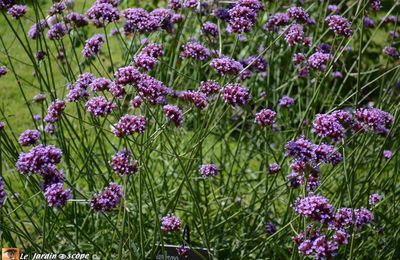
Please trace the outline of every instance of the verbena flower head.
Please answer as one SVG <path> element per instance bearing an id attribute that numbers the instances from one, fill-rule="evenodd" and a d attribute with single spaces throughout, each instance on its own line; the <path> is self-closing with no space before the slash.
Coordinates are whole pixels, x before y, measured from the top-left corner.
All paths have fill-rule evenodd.
<path id="1" fill-rule="evenodd" d="M 3 179 L 0 175 L 0 211 L 3 206 L 5 199 L 6 195 L 5 188 L 5 184 Z"/>
<path id="2" fill-rule="evenodd" d="M 156 104 L 165 104 L 166 102 L 166 96 L 168 93 L 168 88 L 160 81 L 152 77 L 145 74 L 142 74 L 139 81 L 137 82 L 136 86 L 139 94 L 151 104 L 155 105 Z"/>
<path id="3" fill-rule="evenodd" d="M 288 15 L 284 13 L 276 13 L 269 16 L 268 20 L 264 26 L 264 29 L 271 32 L 278 32 L 280 26 L 288 25 L 290 21 L 290 19 Z"/>
<path id="4" fill-rule="evenodd" d="M 367 202 L 371 205 L 374 205 L 381 201 L 382 200 L 382 196 L 379 196 L 381 195 L 374 193 L 376 194 L 371 194 L 369 197 L 369 201 Z"/>
<path id="5" fill-rule="evenodd" d="M 251 100 L 251 96 L 248 89 L 242 86 L 238 83 L 231 83 L 233 84 L 229 84 L 224 88 L 222 90 L 222 95 L 225 102 L 226 103 L 232 106 L 244 106 Z"/>
<path id="6" fill-rule="evenodd" d="M 280 167 L 279 164 L 275 163 L 271 163 L 270 165 L 269 163 L 269 168 L 268 170 L 269 174 L 275 174 L 279 172 L 280 171 Z"/>
<path id="7" fill-rule="evenodd" d="M 276 112 L 275 112 L 270 109 L 263 109 L 255 115 L 255 123 L 256 123 L 262 127 L 271 126 L 275 123 Z"/>
<path id="8" fill-rule="evenodd" d="M 198 6 L 199 2 L 198 0 L 183 0 L 183 7 L 188 8 L 196 8 Z"/>
<path id="9" fill-rule="evenodd" d="M 218 27 L 217 24 L 210 22 L 206 22 L 202 25 L 201 30 L 203 34 L 205 34 L 209 35 L 213 37 L 217 37 L 219 33 Z"/>
<path id="10" fill-rule="evenodd" d="M 333 206 L 329 202 L 325 197 L 314 195 L 312 194 L 306 197 L 297 199 L 294 204 L 294 208 L 297 214 L 312 219 L 312 220 L 320 222 L 324 224 L 329 222 L 333 218 L 334 210 Z"/>
<path id="11" fill-rule="evenodd" d="M 89 19 L 98 27 L 104 26 L 108 24 L 118 20 L 119 18 L 119 14 L 117 9 L 112 5 L 108 3 L 96 3 L 91 6 L 91 7 L 87 12 L 86 14 Z"/>
<path id="12" fill-rule="evenodd" d="M 391 47 L 386 46 L 383 50 L 384 54 L 385 54 L 392 58 L 397 58 L 395 59 L 399 58 L 399 53 L 395 47 Z"/>
<path id="13" fill-rule="evenodd" d="M 379 0 L 371 0 L 370 3 L 371 8 L 373 11 L 377 11 L 376 12 L 381 10 L 382 6 L 381 1 Z"/>
<path id="14" fill-rule="evenodd" d="M 316 156 L 314 151 L 316 146 L 309 140 L 302 136 L 296 140 L 292 140 L 288 142 L 285 146 L 285 152 L 286 156 L 290 156 L 294 159 L 306 162 L 310 162 L 316 159 Z"/>
<path id="15" fill-rule="evenodd" d="M 355 209 L 354 211 L 356 222 L 355 221 L 356 226 L 360 228 L 365 225 L 373 223 L 374 217 L 374 216 L 372 213 L 372 212 L 365 208 L 361 208 L 359 209 Z"/>
<path id="16" fill-rule="evenodd" d="M 197 108 L 201 109 L 205 109 L 208 105 L 207 97 L 206 94 L 200 91 L 183 91 L 183 92 L 178 94 L 178 97 L 186 101 L 189 101 L 193 103 Z"/>
<path id="17" fill-rule="evenodd" d="M 52 184 L 63 183 L 65 179 L 63 171 L 61 171 L 57 170 L 55 165 L 50 165 L 43 168 L 42 169 L 41 174 L 43 181 L 41 185 L 42 190 L 45 191 L 48 187 L 52 185 Z"/>
<path id="18" fill-rule="evenodd" d="M 84 48 L 82 51 L 82 55 L 87 58 L 93 57 L 99 54 L 100 51 L 102 46 L 105 42 L 105 38 L 104 35 L 100 34 L 93 35 L 90 39 L 86 40 Z"/>
<path id="19" fill-rule="evenodd" d="M 39 20 L 38 22 L 32 25 L 28 32 L 28 37 L 32 39 L 37 39 L 42 33 L 47 26 L 48 28 L 48 25 L 46 21 L 44 20 Z"/>
<path id="20" fill-rule="evenodd" d="M 316 156 L 316 162 L 321 163 L 329 163 L 333 165 L 337 165 L 339 163 L 343 160 L 343 158 L 340 152 L 336 150 L 334 146 L 322 143 L 316 147 L 314 151 L 314 152 Z"/>
<path id="21" fill-rule="evenodd" d="M 344 230 L 336 230 L 335 233 L 332 238 L 336 242 L 340 245 L 347 245 L 348 243 L 348 238 L 351 236 Z"/>
<path id="22" fill-rule="evenodd" d="M 41 144 L 31 149 L 28 153 L 21 153 L 18 158 L 16 165 L 17 170 L 22 174 L 40 174 L 44 168 L 55 165 L 61 162 L 62 153 L 60 149 L 50 145 L 49 146 L 41 145 Z"/>
<path id="23" fill-rule="evenodd" d="M 289 46 L 297 45 L 303 42 L 304 34 L 303 28 L 301 25 L 297 24 L 294 24 L 290 26 L 285 30 L 285 39 Z"/>
<path id="24" fill-rule="evenodd" d="M 165 115 L 170 121 L 174 123 L 176 127 L 178 127 L 182 126 L 183 121 L 184 117 L 182 110 L 180 109 L 176 106 L 169 105 L 165 105 L 163 108 L 163 111 Z"/>
<path id="25" fill-rule="evenodd" d="M 279 101 L 279 105 L 284 108 L 289 108 L 293 106 L 295 102 L 296 101 L 292 98 L 288 96 L 283 96 Z"/>
<path id="26" fill-rule="evenodd" d="M 89 85 L 90 89 L 94 92 L 97 92 L 109 90 L 111 84 L 112 84 L 111 80 L 104 78 L 96 78 L 98 79 L 94 79 Z"/>
<path id="27" fill-rule="evenodd" d="M 190 42 L 183 45 L 180 55 L 181 58 L 190 58 L 201 61 L 207 60 L 210 56 L 210 52 L 209 49 L 202 45 L 202 44 L 194 42 Z"/>
<path id="28" fill-rule="evenodd" d="M 54 25 L 49 29 L 47 33 L 47 37 L 51 40 L 61 40 L 64 36 L 68 34 L 69 30 L 65 24 L 61 22 Z"/>
<path id="29" fill-rule="evenodd" d="M 313 124 L 313 132 L 317 134 L 319 136 L 324 138 L 328 138 L 332 140 L 337 142 L 344 138 L 345 130 L 345 129 L 336 118 L 335 116 L 328 114 L 317 114 L 315 120 Z"/>
<path id="30" fill-rule="evenodd" d="M 322 71 L 325 71 L 327 65 L 331 58 L 331 55 L 327 53 L 318 52 L 314 52 L 308 59 L 308 63 L 311 67 L 311 68 Z"/>
<path id="31" fill-rule="evenodd" d="M 145 118 L 146 117 L 141 116 L 129 115 L 125 115 L 120 118 L 120 119 L 116 125 L 112 128 L 112 131 L 116 137 L 125 137 L 133 134 L 134 133 L 143 133 L 146 127 L 147 122 Z"/>
<path id="32" fill-rule="evenodd" d="M 124 176 L 131 176 L 137 173 L 138 171 L 138 164 L 137 160 L 133 160 L 131 152 L 130 152 L 125 149 L 124 150 L 118 151 L 112 158 L 110 162 L 112 169 L 118 174 Z"/>
<path id="33" fill-rule="evenodd" d="M 298 188 L 304 184 L 304 175 L 303 175 L 299 173 L 293 172 L 287 176 L 287 178 L 288 184 L 287 182 L 288 187 L 293 188 Z"/>
<path id="34" fill-rule="evenodd" d="M 203 178 L 206 179 L 208 177 L 214 177 L 219 174 L 220 170 L 215 164 L 205 164 L 200 166 L 199 171 Z"/>
<path id="35" fill-rule="evenodd" d="M 374 21 L 370 18 L 368 17 L 364 17 L 363 22 L 365 28 L 374 28 L 376 25 Z"/>
<path id="36" fill-rule="evenodd" d="M 24 16 L 28 10 L 27 6 L 25 5 L 14 5 L 8 9 L 7 13 L 15 19 L 18 19 Z"/>
<path id="37" fill-rule="evenodd" d="M 128 67 L 123 67 L 118 69 L 115 74 L 115 83 L 119 85 L 136 85 L 137 83 L 141 78 L 141 74 L 138 70 L 131 66 L 126 66 Z"/>
<path id="38" fill-rule="evenodd" d="M 111 183 L 106 187 L 105 187 L 103 191 L 94 195 L 90 202 L 90 207 L 97 212 L 109 212 L 118 207 L 120 203 L 122 198 L 124 195 L 122 190 L 122 186 L 119 185 L 115 183 Z"/>
<path id="39" fill-rule="evenodd" d="M 267 234 L 271 235 L 277 232 L 277 228 L 276 225 L 271 222 L 269 222 L 265 224 L 265 228 L 264 229 Z"/>
<path id="40" fill-rule="evenodd" d="M 339 15 L 334 15 L 330 16 L 327 16 L 325 20 L 328 24 L 329 29 L 339 36 L 350 37 L 352 34 L 351 25 L 349 21 L 345 18 Z"/>
<path id="41" fill-rule="evenodd" d="M 42 102 L 46 99 L 46 95 L 44 94 L 40 94 L 42 93 L 38 94 L 33 97 L 33 101 L 37 103 L 41 103 Z"/>
<path id="42" fill-rule="evenodd" d="M 7 74 L 8 71 L 6 67 L 4 66 L 0 66 L 0 77 L 1 77 Z"/>
<path id="43" fill-rule="evenodd" d="M 49 134 L 51 135 L 55 133 L 56 128 L 54 124 L 50 123 L 49 123 L 45 125 L 44 131 Z"/>
<path id="44" fill-rule="evenodd" d="M 390 130 L 388 129 L 392 126 L 393 122 L 393 116 L 389 113 L 376 108 L 370 107 L 366 108 L 360 108 L 355 111 L 355 116 L 358 121 L 363 127 L 376 133 L 382 135 L 386 135 L 388 134 Z"/>
<path id="45" fill-rule="evenodd" d="M 383 157 L 388 160 L 391 159 L 391 158 L 393 155 L 392 151 L 388 150 L 384 150 L 383 153 Z"/>
<path id="46" fill-rule="evenodd" d="M 183 245 L 181 246 L 176 248 L 176 251 L 179 257 L 180 256 L 186 258 L 189 256 L 190 252 L 190 247 Z"/>
<path id="47" fill-rule="evenodd" d="M 13 6 L 15 1 L 13 0 L 0 0 L 0 11 L 3 10 L 5 10 Z"/>
<path id="48" fill-rule="evenodd" d="M 151 32 L 155 31 L 159 28 L 160 24 L 159 25 L 160 20 L 155 17 L 151 15 L 145 10 L 141 8 L 128 8 L 124 10 L 123 14 L 124 18 L 125 16 L 126 22 L 123 27 L 126 34 L 127 33 L 132 33 L 136 31 L 140 33 Z"/>
<path id="49" fill-rule="evenodd" d="M 49 206 L 54 207 L 59 207 L 64 206 L 66 205 L 68 200 L 72 198 L 72 191 L 68 189 L 66 190 L 63 189 L 63 183 L 58 183 L 50 185 L 46 190 L 45 189 L 44 195 L 46 199 Z"/>
<path id="50" fill-rule="evenodd" d="M 149 43 L 142 49 L 141 53 L 145 54 L 156 59 L 161 57 L 165 54 L 164 53 L 162 45 L 153 43 Z"/>
<path id="51" fill-rule="evenodd" d="M 69 92 L 66 97 L 67 101 L 72 102 L 77 102 L 81 99 L 85 100 L 88 98 L 90 94 L 87 90 L 85 85 L 78 83 L 74 84 L 73 84 L 68 87 L 69 88 Z"/>
<path id="52" fill-rule="evenodd" d="M 216 58 L 212 60 L 210 64 L 219 74 L 223 76 L 228 74 L 233 75 L 238 75 L 241 70 L 243 70 L 243 67 L 241 63 L 230 58 L 226 57 L 222 57 L 220 58 Z"/>
<path id="53" fill-rule="evenodd" d="M 130 102 L 130 103 L 133 108 L 137 108 L 141 106 L 143 101 L 141 97 L 139 96 L 135 96 Z"/>
<path id="54" fill-rule="evenodd" d="M 70 23 L 74 26 L 78 28 L 83 27 L 87 25 L 88 25 L 89 21 L 88 21 L 87 17 L 79 13 L 74 12 L 70 12 L 65 18 L 66 21 Z"/>
<path id="55" fill-rule="evenodd" d="M 333 13 L 338 13 L 340 12 L 340 8 L 336 5 L 328 5 L 327 7 L 327 11 Z"/>
<path id="56" fill-rule="evenodd" d="M 157 63 L 157 59 L 153 57 L 143 53 L 140 53 L 134 57 L 134 62 L 136 66 L 136 67 L 144 69 L 145 71 L 149 71 L 153 69 L 156 65 Z"/>
<path id="57" fill-rule="evenodd" d="M 161 221 L 161 230 L 165 232 L 175 232 L 180 230 L 181 225 L 181 221 L 176 217 L 172 214 L 168 214 L 162 218 Z"/>
<path id="58" fill-rule="evenodd" d="M 230 19 L 229 20 L 229 24 L 228 31 L 241 34 L 242 33 L 250 32 L 252 29 L 256 21 L 257 15 L 257 11 L 249 7 L 238 4 L 232 8 L 228 11 Z"/>
<path id="59" fill-rule="evenodd" d="M 29 129 L 25 131 L 19 136 L 19 138 L 18 142 L 23 146 L 26 146 L 35 145 L 38 143 L 40 136 L 40 132 L 37 130 L 31 130 Z"/>
<path id="60" fill-rule="evenodd" d="M 44 121 L 48 123 L 54 123 L 59 120 L 60 117 L 66 106 L 64 101 L 62 101 L 57 99 L 54 101 L 49 105 L 47 115 L 45 116 Z"/>
<path id="61" fill-rule="evenodd" d="M 308 22 L 310 18 L 308 13 L 301 7 L 292 7 L 287 10 L 287 15 L 292 19 L 302 23 L 308 23 Z"/>
<path id="62" fill-rule="evenodd" d="M 348 228 L 354 224 L 354 210 L 351 208 L 340 208 L 336 213 L 333 218 L 331 223 L 329 224 L 331 225 L 333 229 L 339 230 L 341 229 Z"/>
<path id="63" fill-rule="evenodd" d="M 221 87 L 218 83 L 218 82 L 211 80 L 207 80 L 209 81 L 202 81 L 199 88 L 199 91 L 207 95 L 211 95 L 212 94 L 217 93 L 220 91 Z"/>
<path id="64" fill-rule="evenodd" d="M 182 6 L 182 4 L 180 0 L 169 0 L 168 3 L 168 5 L 171 9 L 176 10 L 180 9 Z"/>
<path id="65" fill-rule="evenodd" d="M 105 116 L 109 114 L 118 107 L 112 101 L 108 101 L 104 96 L 98 96 L 100 97 L 95 97 L 87 101 L 85 105 L 87 109 L 94 117 Z"/>

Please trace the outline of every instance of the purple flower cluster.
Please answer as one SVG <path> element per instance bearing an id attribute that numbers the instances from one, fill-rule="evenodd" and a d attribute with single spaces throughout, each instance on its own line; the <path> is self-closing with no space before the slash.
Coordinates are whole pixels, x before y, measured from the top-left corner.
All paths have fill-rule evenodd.
<path id="1" fill-rule="evenodd" d="M 32 39 L 37 39 L 42 33 L 47 26 L 48 28 L 48 25 L 46 21 L 44 20 L 39 20 L 37 23 L 33 24 L 28 32 L 28 37 Z"/>
<path id="2" fill-rule="evenodd" d="M 97 92 L 109 90 L 111 84 L 112 84 L 111 80 L 104 78 L 96 78 L 98 79 L 94 79 L 89 85 L 90 89 L 94 92 Z"/>
<path id="3" fill-rule="evenodd" d="M 183 3 L 183 7 L 188 8 L 196 8 L 198 6 L 199 2 L 198 0 L 184 0 Z"/>
<path id="4" fill-rule="evenodd" d="M 112 4 L 106 3 L 99 3 L 95 2 L 89 9 L 86 14 L 89 19 L 92 20 L 93 24 L 98 27 L 104 26 L 108 24 L 118 20 L 119 19 L 119 15 L 118 11 Z"/>
<path id="5" fill-rule="evenodd" d="M 303 42 L 304 34 L 303 28 L 301 25 L 297 24 L 293 24 L 286 29 L 285 34 L 285 39 L 289 46 L 297 45 Z"/>
<path id="6" fill-rule="evenodd" d="M 125 115 L 120 118 L 120 119 L 116 125 L 112 128 L 112 131 L 116 137 L 125 137 L 131 135 L 136 132 L 137 133 L 143 133 L 146 127 L 147 122 L 145 118 L 146 117 L 140 116 L 140 117 L 133 115 Z"/>
<path id="7" fill-rule="evenodd" d="M 105 42 L 105 38 L 104 35 L 100 34 L 93 35 L 90 39 L 86 40 L 84 48 L 82 51 L 82 55 L 87 58 L 90 58 L 95 56 L 99 54 L 100 51 L 102 46 Z"/>
<path id="8" fill-rule="evenodd" d="M 123 27 L 125 33 L 132 33 L 136 31 L 140 32 L 138 33 L 152 32 L 157 30 L 159 26 L 160 21 L 150 14 L 145 10 L 141 8 L 128 8 L 124 10 L 123 15 L 126 19 L 126 21 Z"/>
<path id="9" fill-rule="evenodd" d="M 308 196 L 303 198 L 298 198 L 294 204 L 294 208 L 296 213 L 300 215 L 322 223 L 322 224 L 326 224 L 330 222 L 333 217 L 334 212 L 334 208 L 325 197 L 314 195 L 312 194 Z"/>
<path id="10" fill-rule="evenodd" d="M 230 58 L 226 57 L 222 57 L 220 58 L 216 58 L 212 60 L 210 64 L 219 74 L 223 76 L 227 74 L 236 75 L 238 75 L 243 69 L 243 67 L 241 63 Z"/>
<path id="11" fill-rule="evenodd" d="M 382 196 L 379 196 L 381 195 L 374 193 L 376 194 L 371 194 L 369 197 L 369 201 L 367 202 L 371 205 L 374 205 L 381 201 L 382 200 Z"/>
<path id="12" fill-rule="evenodd" d="M 288 96 L 283 96 L 279 101 L 279 105 L 284 108 L 289 108 L 293 106 L 295 102 L 296 101 L 292 98 Z"/>
<path id="13" fill-rule="evenodd" d="M 169 0 L 168 3 L 168 5 L 171 9 L 176 10 L 180 9 L 182 6 L 182 2 L 181 4 L 180 0 Z"/>
<path id="14" fill-rule="evenodd" d="M 386 46 L 385 48 L 384 46 L 383 53 L 385 54 L 392 58 L 397 58 L 395 59 L 399 58 L 399 53 L 395 47 L 390 47 Z"/>
<path id="15" fill-rule="evenodd" d="M 209 35 L 213 37 L 217 37 L 219 32 L 217 24 L 210 22 L 206 22 L 202 25 L 201 30 L 201 31 L 204 35 L 205 34 Z"/>
<path id="16" fill-rule="evenodd" d="M 108 101 L 104 96 L 98 96 L 100 97 L 95 97 L 87 101 L 85 105 L 87 109 L 94 117 L 105 116 L 109 114 L 115 109 L 117 108 L 116 103 L 115 105 L 112 101 Z"/>
<path id="17" fill-rule="evenodd" d="M 47 33 L 47 37 L 51 40 L 61 40 L 64 36 L 68 34 L 69 30 L 65 24 L 61 22 L 54 25 L 49 29 Z"/>
<path id="18" fill-rule="evenodd" d="M 276 13 L 269 16 L 268 20 L 264 26 L 264 29 L 271 32 L 278 32 L 280 26 L 288 25 L 290 21 L 290 19 L 288 15 L 284 13 Z"/>
<path id="19" fill-rule="evenodd" d="M 2 207 L 3 206 L 6 195 L 5 188 L 5 184 L 3 179 L 0 175 L 0 211 Z"/>
<path id="20" fill-rule="evenodd" d="M 355 116 L 362 128 L 364 129 L 373 131 L 378 134 L 382 135 L 386 135 L 390 132 L 389 128 L 393 125 L 393 116 L 389 113 L 373 107 L 367 108 L 360 108 L 355 111 Z"/>
<path id="21" fill-rule="evenodd" d="M 312 142 L 308 140 L 303 136 L 298 139 L 289 141 L 289 142 L 285 145 L 286 155 L 298 160 L 306 162 L 310 162 L 316 159 L 316 156 L 314 152 L 315 148 L 315 146 Z"/>
<path id="22" fill-rule="evenodd" d="M 331 58 L 331 54 L 320 52 L 316 51 L 318 52 L 313 53 L 308 59 L 308 63 L 311 67 L 311 68 L 322 71 L 325 71 L 327 65 Z"/>
<path id="23" fill-rule="evenodd" d="M 64 101 L 63 101 L 56 99 L 49 105 L 47 114 L 44 119 L 45 122 L 50 123 L 54 123 L 58 121 L 60 117 L 66 106 Z"/>
<path id="24" fill-rule="evenodd" d="M 183 111 L 176 106 L 169 105 L 165 105 L 163 108 L 163 111 L 165 115 L 170 121 L 174 123 L 176 127 L 181 127 L 184 119 Z"/>
<path id="25" fill-rule="evenodd" d="M 161 221 L 161 230 L 165 232 L 172 232 L 179 231 L 181 226 L 181 221 L 176 217 L 172 214 L 168 214 L 162 218 Z"/>
<path id="26" fill-rule="evenodd" d="M 138 171 L 138 164 L 137 160 L 133 160 L 132 158 L 132 154 L 128 151 L 124 149 L 125 150 L 118 151 L 112 158 L 110 162 L 112 169 L 118 174 L 124 176 L 131 176 L 137 173 Z"/>
<path id="27" fill-rule="evenodd" d="M 199 91 L 207 95 L 211 95 L 212 94 L 217 93 L 220 91 L 221 87 L 218 83 L 218 82 L 211 80 L 207 80 L 209 81 L 202 81 L 200 84 Z"/>
<path id="28" fill-rule="evenodd" d="M 206 179 L 208 177 L 212 176 L 214 177 L 219 174 L 220 170 L 215 164 L 205 164 L 200 166 L 199 171 L 203 178 Z"/>
<path id="29" fill-rule="evenodd" d="M 142 74 L 139 81 L 137 82 L 136 87 L 140 96 L 144 98 L 151 104 L 165 104 L 166 102 L 166 97 L 165 97 L 168 93 L 169 91 L 167 87 L 160 81 L 152 77 L 145 74 Z"/>
<path id="30" fill-rule="evenodd" d="M 388 160 L 392 158 L 393 154 L 392 151 L 388 150 L 384 150 L 383 153 L 383 157 Z"/>
<path id="31" fill-rule="evenodd" d="M 70 12 L 65 18 L 65 21 L 72 24 L 76 27 L 78 28 L 86 26 L 89 22 L 87 18 L 83 15 L 79 13 L 74 12 Z"/>
<path id="32" fill-rule="evenodd" d="M 185 101 L 189 101 L 193 103 L 197 108 L 202 109 L 206 108 L 208 106 L 207 95 L 204 93 L 200 91 L 184 91 L 180 93 L 177 96 Z"/>
<path id="33" fill-rule="evenodd" d="M 222 90 L 222 95 L 224 102 L 232 106 L 243 106 L 247 104 L 251 99 L 252 98 L 250 94 L 248 89 L 244 87 L 237 83 L 232 83 L 234 84 L 229 84 L 224 88 Z"/>
<path id="34" fill-rule="evenodd" d="M 202 44 L 194 42 L 190 42 L 183 45 L 182 50 L 180 54 L 180 57 L 184 59 L 185 58 L 191 58 L 196 60 L 203 61 L 207 60 L 210 56 L 210 52 L 209 49 L 202 45 Z"/>
<path id="35" fill-rule="evenodd" d="M 51 146 L 38 145 L 30 150 L 30 152 L 26 153 L 21 153 L 18 158 L 16 165 L 17 170 L 22 174 L 41 174 L 43 170 L 48 167 L 52 167 L 61 162 L 62 153 L 60 149 L 50 145 Z"/>
<path id="36" fill-rule="evenodd" d="M 44 195 L 46 199 L 49 206 L 54 207 L 59 207 L 64 206 L 66 205 L 68 200 L 72 198 L 72 192 L 70 189 L 64 190 L 63 187 L 63 183 L 56 183 L 47 187 L 44 193 Z"/>
<path id="37" fill-rule="evenodd" d="M 318 229 L 314 229 L 310 225 L 305 232 L 300 233 L 295 237 L 293 238 L 294 242 L 298 245 L 298 252 L 305 256 L 313 256 L 317 259 L 330 259 L 337 254 L 338 246 L 336 241 L 332 241 L 326 236 L 320 234 Z"/>
<path id="38" fill-rule="evenodd" d="M 107 212 L 111 211 L 117 207 L 118 207 L 120 203 L 122 198 L 124 195 L 121 186 L 115 183 L 111 183 L 106 187 L 104 188 L 103 192 L 100 193 L 100 192 L 94 195 L 90 202 L 90 207 L 97 212 Z"/>
<path id="39" fill-rule="evenodd" d="M 35 145 L 37 144 L 40 137 L 40 132 L 37 130 L 32 130 L 28 129 L 19 136 L 19 140 L 18 141 L 22 146 L 26 146 Z"/>
<path id="40" fill-rule="evenodd" d="M 262 9 L 261 3 L 257 0 L 242 0 L 237 2 L 228 12 L 229 16 L 229 24 L 228 31 L 240 34 L 243 33 L 250 32 L 256 21 L 257 17 L 257 12 Z"/>
<path id="41" fill-rule="evenodd" d="M 315 120 L 313 124 L 313 132 L 317 134 L 318 136 L 331 139 L 333 141 L 339 142 L 340 140 L 344 138 L 345 130 L 345 129 L 339 121 L 334 115 L 326 114 L 317 114 Z"/>
<path id="42" fill-rule="evenodd" d="M 118 69 L 115 74 L 115 84 L 118 85 L 136 85 L 138 81 L 139 81 L 141 77 L 141 73 L 138 70 L 131 66 L 126 66 L 128 67 L 123 67 Z"/>
<path id="43" fill-rule="evenodd" d="M 280 167 L 279 164 L 275 163 L 271 163 L 270 165 L 269 163 L 269 168 L 268 170 L 269 174 L 275 174 L 279 172 L 280 171 Z"/>
<path id="44" fill-rule="evenodd" d="M 26 5 L 14 5 L 8 9 L 7 13 L 15 19 L 18 19 L 24 16 L 26 13 L 28 9 Z"/>
<path id="45" fill-rule="evenodd" d="M 287 10 L 287 15 L 292 19 L 302 23 L 309 23 L 310 19 L 309 14 L 301 7 L 292 7 Z"/>
<path id="46" fill-rule="evenodd" d="M 333 15 L 331 16 L 327 16 L 325 20 L 328 24 L 329 29 L 339 36 L 340 35 L 348 38 L 349 37 L 352 35 L 351 25 L 349 21 L 345 18 L 339 15 Z"/>
<path id="47" fill-rule="evenodd" d="M 6 67 L 4 66 L 0 66 L 0 77 L 1 77 L 7 74 L 8 71 Z"/>
<path id="48" fill-rule="evenodd" d="M 275 112 L 270 109 L 262 109 L 261 111 L 256 114 L 254 122 L 261 126 L 261 127 L 272 126 L 275 122 L 276 112 Z"/>

